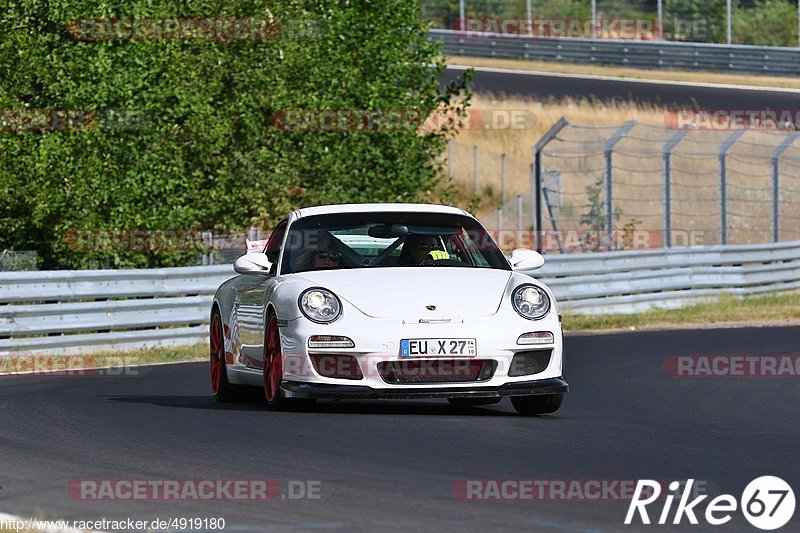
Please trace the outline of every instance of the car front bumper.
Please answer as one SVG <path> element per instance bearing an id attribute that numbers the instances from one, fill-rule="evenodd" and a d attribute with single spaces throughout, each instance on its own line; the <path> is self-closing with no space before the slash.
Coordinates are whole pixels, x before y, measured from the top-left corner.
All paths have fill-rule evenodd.
<path id="1" fill-rule="evenodd" d="M 472 386 L 466 389 L 463 385 L 458 387 L 442 386 L 433 388 L 403 387 L 396 386 L 390 389 L 382 388 L 378 389 L 367 386 L 288 381 L 284 381 L 281 387 L 288 398 L 344 399 L 407 399 L 430 398 L 492 398 L 513 396 L 555 394 L 568 392 L 568 383 L 561 377 L 536 380 L 511 382 L 498 386 Z"/>

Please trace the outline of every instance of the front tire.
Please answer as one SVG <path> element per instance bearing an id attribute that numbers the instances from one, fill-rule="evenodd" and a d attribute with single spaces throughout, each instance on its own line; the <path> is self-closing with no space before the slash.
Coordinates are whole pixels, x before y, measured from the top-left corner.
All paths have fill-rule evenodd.
<path id="1" fill-rule="evenodd" d="M 277 317 L 272 314 L 269 319 L 265 336 L 264 351 L 264 364 L 263 373 L 264 391 L 266 402 L 269 408 L 276 410 L 298 409 L 307 408 L 315 404 L 315 399 L 292 399 L 286 398 L 281 387 L 283 379 L 283 361 Z"/>
<path id="2" fill-rule="evenodd" d="M 563 400 L 564 393 L 558 393 L 556 394 L 550 394 L 523 396 L 512 396 L 511 401 L 513 406 L 518 413 L 525 415 L 539 415 L 553 413 L 559 409 Z"/>
<path id="3" fill-rule="evenodd" d="M 282 369 L 283 365 L 279 331 L 276 316 L 272 315 L 269 319 L 265 336 L 263 367 L 264 387 L 265 398 L 268 406 L 274 409 L 280 409 L 284 407 L 286 403 L 285 398 L 280 388 L 283 376 Z"/>

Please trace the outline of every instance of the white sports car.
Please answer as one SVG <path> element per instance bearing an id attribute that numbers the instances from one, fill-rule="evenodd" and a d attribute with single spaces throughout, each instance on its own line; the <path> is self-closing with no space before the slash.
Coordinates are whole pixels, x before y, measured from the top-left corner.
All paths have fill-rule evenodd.
<path id="1" fill-rule="evenodd" d="M 358 204 L 311 207 L 292 212 L 277 225 L 262 251 L 250 252 L 238 259 L 233 268 L 239 275 L 222 284 L 213 299 L 210 328 L 210 366 L 213 395 L 220 401 L 234 400 L 244 386 L 262 387 L 269 407 L 278 408 L 311 403 L 316 399 L 381 398 L 446 398 L 455 406 L 496 403 L 508 395 L 517 411 L 526 415 L 556 412 L 568 387 L 562 376 L 562 335 L 560 319 L 552 293 L 545 285 L 515 269 L 530 270 L 543 266 L 544 258 L 533 250 L 515 249 L 509 261 L 477 220 L 459 208 L 431 205 L 401 204 Z"/>

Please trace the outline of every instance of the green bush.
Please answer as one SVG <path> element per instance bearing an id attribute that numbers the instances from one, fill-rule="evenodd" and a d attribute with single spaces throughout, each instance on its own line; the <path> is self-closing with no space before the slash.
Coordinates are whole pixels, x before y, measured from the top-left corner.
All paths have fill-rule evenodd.
<path id="1" fill-rule="evenodd" d="M 7 123 L 0 134 L 0 248 L 37 249 L 45 268 L 80 268 L 98 262 L 116 267 L 178 266 L 197 259 L 197 250 L 164 250 L 148 253 L 111 249 L 82 250 L 70 245 L 70 236 L 85 229 L 192 230 L 257 226 L 268 228 L 290 208 L 319 203 L 427 200 L 438 183 L 440 155 L 455 124 L 422 134 L 409 128 L 389 131 L 284 131 L 274 123 L 282 110 L 417 110 L 423 115 L 451 101 L 460 109 L 468 98 L 450 99 L 463 87 L 464 79 L 441 91 L 437 79 L 442 67 L 437 46 L 429 43 L 418 3 L 404 0 L 275 2 L 248 0 L 181 2 L 165 0 L 121 0 L 99 3 L 82 0 L 22 1 L 8 4 L 0 19 L 0 107 L 7 122 L 15 110 L 85 110 L 94 118 L 71 129 L 52 131 L 18 131 Z M 283 30 L 279 38 L 255 40 L 78 40 L 67 31 L 71 20 L 90 18 L 268 18 L 272 15 L 281 28 L 310 27 L 311 36 Z M 107 119 L 111 112 L 122 117 L 116 122 Z"/>
<path id="2" fill-rule="evenodd" d="M 738 44 L 766 46 L 787 46 L 794 47 L 798 46 L 797 7 L 796 3 L 790 3 L 786 0 L 757 0 L 752 8 L 739 7 L 733 10 L 732 21 L 732 40 Z"/>

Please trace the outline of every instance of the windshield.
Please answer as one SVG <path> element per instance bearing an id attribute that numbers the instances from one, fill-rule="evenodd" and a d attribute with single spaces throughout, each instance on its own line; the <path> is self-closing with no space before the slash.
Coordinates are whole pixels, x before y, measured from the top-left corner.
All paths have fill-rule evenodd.
<path id="1" fill-rule="evenodd" d="M 413 268 L 444 267 L 488 268 L 511 270 L 508 262 L 480 224 L 470 216 L 430 213 L 352 213 L 320 215 L 301 218 L 291 226 L 286 242 L 282 266 L 282 274 L 308 271 L 353 268 L 406 267 Z"/>

